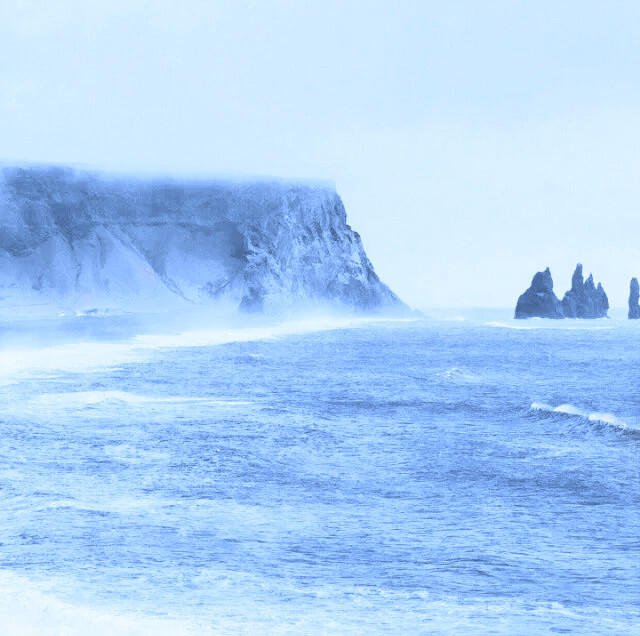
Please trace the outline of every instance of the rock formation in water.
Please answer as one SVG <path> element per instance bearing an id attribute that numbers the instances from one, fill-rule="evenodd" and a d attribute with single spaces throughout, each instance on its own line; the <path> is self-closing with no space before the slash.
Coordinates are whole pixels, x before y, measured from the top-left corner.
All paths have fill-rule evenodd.
<path id="1" fill-rule="evenodd" d="M 595 286 L 592 274 L 583 282 L 582 264 L 578 263 L 572 277 L 572 284 L 571 289 L 567 291 L 562 301 L 563 312 L 565 317 L 570 318 L 586 318 L 590 319 L 606 317 L 609 306 L 608 298 L 601 284 Z"/>
<path id="2" fill-rule="evenodd" d="M 639 302 L 640 296 L 640 289 L 639 284 L 637 278 L 633 277 L 630 282 L 629 308 L 628 315 L 628 319 L 640 319 L 640 306 Z"/>
<path id="3" fill-rule="evenodd" d="M 552 318 L 556 319 L 563 318 L 562 304 L 553 291 L 553 281 L 548 266 L 544 272 L 538 272 L 534 275 L 531 285 L 518 299 L 515 311 L 515 318 L 520 319 L 534 317 Z"/>
<path id="4" fill-rule="evenodd" d="M 279 181 L 191 181 L 113 177 L 55 167 L 13 167 L 0 171 L 0 307 L 32 305 L 51 308 L 153 310 L 183 307 L 194 304 L 238 307 L 250 311 L 285 311 L 310 305 L 330 306 L 358 311 L 407 310 L 406 306 L 379 279 L 365 253 L 359 236 L 347 223 L 344 205 L 332 186 Z"/>

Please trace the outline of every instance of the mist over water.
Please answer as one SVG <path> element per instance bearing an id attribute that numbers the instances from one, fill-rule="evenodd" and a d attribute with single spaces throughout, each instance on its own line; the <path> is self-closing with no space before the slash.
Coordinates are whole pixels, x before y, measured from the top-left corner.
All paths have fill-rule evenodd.
<path id="1" fill-rule="evenodd" d="M 570 321 L 512 321 L 507 313 L 456 312 L 411 322 L 325 317 L 285 324 L 212 325 L 203 315 L 182 323 L 163 316 L 66 317 L 54 320 L 2 324 L 0 472 L 0 611 L 16 633 L 242 633 L 629 633 L 640 628 L 638 569 L 640 402 L 637 392 L 640 326 L 626 320 Z"/>

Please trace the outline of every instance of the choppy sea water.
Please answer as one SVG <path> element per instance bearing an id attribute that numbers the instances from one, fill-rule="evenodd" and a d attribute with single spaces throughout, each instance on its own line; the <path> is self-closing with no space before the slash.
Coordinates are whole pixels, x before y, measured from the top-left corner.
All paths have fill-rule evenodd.
<path id="1" fill-rule="evenodd" d="M 0 324 L 0 623 L 2 633 L 263 634 L 627 634 L 640 632 L 640 324 L 624 320 L 572 321 L 513 321 L 499 313 L 438 317 L 412 322 L 341 321 L 236 330 L 203 330 L 133 338 L 135 329 L 121 318 L 71 318 L 22 325 Z"/>

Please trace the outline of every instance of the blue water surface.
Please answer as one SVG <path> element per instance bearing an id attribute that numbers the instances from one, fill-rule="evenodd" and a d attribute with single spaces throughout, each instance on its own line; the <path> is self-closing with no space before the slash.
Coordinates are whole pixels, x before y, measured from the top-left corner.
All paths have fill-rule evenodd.
<path id="1" fill-rule="evenodd" d="M 624 634 L 640 632 L 640 325 L 624 320 L 572 321 L 512 321 L 497 315 L 433 317 L 415 322 L 365 322 L 288 334 L 277 330 L 240 341 L 234 335 L 214 341 L 164 338 L 140 347 L 131 325 L 121 318 L 80 318 L 37 326 L 39 334 L 53 333 L 50 342 L 28 349 L 30 326 L 3 325 L 4 374 L 0 390 L 0 621 L 26 633 L 112 633 L 115 625 L 121 633 L 442 634 Z"/>

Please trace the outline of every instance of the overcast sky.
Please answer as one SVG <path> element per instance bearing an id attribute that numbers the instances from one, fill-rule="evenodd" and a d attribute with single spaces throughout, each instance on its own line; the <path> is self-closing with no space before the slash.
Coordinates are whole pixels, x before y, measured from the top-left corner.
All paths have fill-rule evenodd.
<path id="1" fill-rule="evenodd" d="M 0 0 L 0 160 L 83 164 L 92 167 L 177 173 L 237 173 L 333 179 L 380 277 L 413 306 L 513 306 L 535 271 L 550 265 L 559 297 L 570 285 L 570 276 L 578 259 L 602 282 L 613 306 L 626 305 L 629 278 L 640 273 L 640 2 L 536 0 L 417 1 L 191 0 Z"/>

